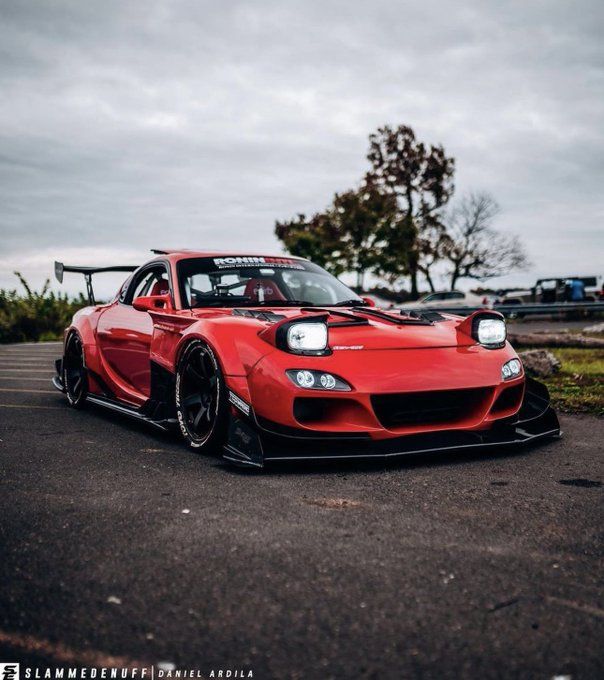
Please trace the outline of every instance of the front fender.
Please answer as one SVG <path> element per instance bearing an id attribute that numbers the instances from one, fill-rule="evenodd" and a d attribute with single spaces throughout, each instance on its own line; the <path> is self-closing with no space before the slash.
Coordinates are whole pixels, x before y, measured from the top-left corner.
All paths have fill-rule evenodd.
<path id="1" fill-rule="evenodd" d="M 246 377 L 257 363 L 265 356 L 274 351 L 274 347 L 260 338 L 257 333 L 262 329 L 256 321 L 237 317 L 221 317 L 223 318 L 203 319 L 195 320 L 190 326 L 182 331 L 180 339 L 174 349 L 171 363 L 174 372 L 185 347 L 192 340 L 203 340 L 214 350 L 224 374 L 228 377 Z"/>

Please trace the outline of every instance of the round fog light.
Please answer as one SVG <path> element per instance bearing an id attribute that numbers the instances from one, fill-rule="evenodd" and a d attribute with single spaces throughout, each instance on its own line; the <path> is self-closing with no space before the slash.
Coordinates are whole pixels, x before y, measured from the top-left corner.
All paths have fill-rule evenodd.
<path id="1" fill-rule="evenodd" d="M 522 365 L 519 359 L 511 359 L 502 366 L 502 376 L 503 380 L 509 380 L 513 378 L 516 378 L 522 374 Z"/>
<path id="2" fill-rule="evenodd" d="M 321 374 L 320 380 L 322 387 L 326 389 L 333 389 L 336 385 L 336 381 L 333 375 L 327 374 Z"/>
<path id="3" fill-rule="evenodd" d="M 296 380 L 299 385 L 304 388 L 312 388 L 315 382 L 315 378 L 311 372 L 306 370 L 302 370 L 297 372 L 296 376 Z"/>

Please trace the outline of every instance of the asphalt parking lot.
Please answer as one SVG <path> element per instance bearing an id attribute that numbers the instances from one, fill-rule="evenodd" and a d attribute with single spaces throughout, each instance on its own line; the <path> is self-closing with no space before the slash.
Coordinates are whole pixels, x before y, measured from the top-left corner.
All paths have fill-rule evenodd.
<path id="1" fill-rule="evenodd" d="M 187 449 L 176 437 L 161 434 L 95 408 L 74 412 L 49 384 L 58 344 L 0 346 L 0 661 L 17 660 L 43 664 L 98 665 L 169 662 L 182 669 L 252 671 L 255 678 L 551 678 L 558 675 L 586 678 L 604 677 L 604 597 L 602 589 L 603 523 L 602 451 L 604 420 L 590 417 L 563 417 L 564 438 L 527 451 L 407 459 L 399 464 L 292 467 L 261 473 L 238 471 Z"/>

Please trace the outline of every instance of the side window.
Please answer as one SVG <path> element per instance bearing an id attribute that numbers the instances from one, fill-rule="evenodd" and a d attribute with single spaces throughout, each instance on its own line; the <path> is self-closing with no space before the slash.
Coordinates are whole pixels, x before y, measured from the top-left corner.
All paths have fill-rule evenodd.
<path id="1" fill-rule="evenodd" d="M 129 277 L 122 285 L 118 295 L 118 300 L 120 303 L 124 303 L 125 301 L 132 277 Z"/>
<path id="2" fill-rule="evenodd" d="M 455 292 L 451 292 L 447 295 L 447 299 L 456 300 L 465 298 L 463 293 L 458 291 L 453 291 Z"/>
<path id="3" fill-rule="evenodd" d="M 170 292 L 167 273 L 163 265 L 160 266 L 145 270 L 133 278 L 127 290 L 124 300 L 124 304 L 132 304 L 132 301 L 138 297 L 152 295 L 158 295 Z"/>
<path id="4" fill-rule="evenodd" d="M 132 299 L 136 299 L 138 297 L 147 295 L 152 285 L 156 278 L 156 272 L 154 271 L 149 272 L 141 278 L 136 286 L 135 286 L 133 294 Z"/>

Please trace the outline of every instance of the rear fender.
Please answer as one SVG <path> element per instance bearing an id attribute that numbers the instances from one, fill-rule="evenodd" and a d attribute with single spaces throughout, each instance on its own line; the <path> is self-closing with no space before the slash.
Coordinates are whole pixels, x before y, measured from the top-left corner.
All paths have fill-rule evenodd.
<path id="1" fill-rule="evenodd" d="M 89 389 L 94 392 L 104 390 L 97 378 L 99 371 L 100 358 L 96 342 L 96 327 L 99 316 L 101 310 L 97 307 L 88 306 L 82 309 L 74 314 L 71 325 L 66 328 L 64 332 L 64 338 L 60 361 L 62 367 L 62 361 L 66 346 L 69 339 L 74 333 L 79 336 L 82 343 L 84 358 L 84 364 L 87 370 L 89 377 Z M 57 363 L 57 371 L 60 375 L 59 367 Z"/>

